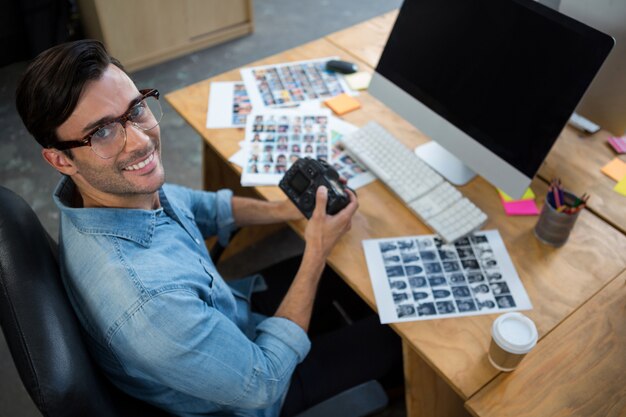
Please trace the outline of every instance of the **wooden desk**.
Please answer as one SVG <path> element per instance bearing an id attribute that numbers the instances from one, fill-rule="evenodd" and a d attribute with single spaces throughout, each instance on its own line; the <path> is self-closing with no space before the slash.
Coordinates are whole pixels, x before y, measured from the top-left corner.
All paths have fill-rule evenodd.
<path id="1" fill-rule="evenodd" d="M 569 416 L 601 417 L 626 415 L 626 327 L 624 320 L 626 313 L 626 271 L 609 284 L 546 337 L 522 362 L 515 372 L 502 374 L 467 402 L 467 406 L 475 415 L 488 417 Z"/>
<path id="2" fill-rule="evenodd" d="M 536 322 L 541 339 L 626 268 L 626 237 L 590 212 L 582 212 L 568 243 L 558 250 L 543 245 L 533 236 L 532 229 L 536 221 L 534 217 L 505 217 L 495 189 L 479 177 L 462 188 L 462 192 L 490 216 L 485 229 L 498 228 L 535 309 L 526 313 Z M 464 413 L 463 404 L 500 373 L 489 364 L 486 355 L 490 338 L 490 328 L 495 316 L 476 316 L 465 318 L 394 324 L 393 328 L 402 338 L 404 344 L 408 415 L 459 415 Z M 432 233 L 379 182 L 375 182 L 359 189 L 360 210 L 355 217 L 352 230 L 341 239 L 329 258 L 329 263 L 363 299 L 375 308 L 375 302 L 361 245 L 362 239 Z M 208 96 L 211 81 L 240 80 L 239 70 L 234 70 L 167 95 L 167 101 L 202 135 L 205 151 L 205 185 L 211 190 L 223 184 L 241 191 L 237 181 L 242 169 L 226 161 L 238 149 L 238 142 L 244 138 L 244 129 L 226 129 L 210 130 L 205 128 Z M 361 110 L 346 115 L 345 120 L 360 126 L 371 120 L 377 120 L 408 146 L 413 147 L 428 140 L 412 126 L 364 92 L 359 98 L 363 105 Z M 357 62 L 364 69 L 372 71 L 366 62 L 338 47 L 328 39 L 321 39 L 254 63 L 249 66 L 315 58 L 334 55 Z M 266 200 L 285 199 L 278 187 L 255 187 L 254 192 Z M 547 184 L 536 178 L 532 186 L 538 195 L 546 194 Z M 301 236 L 306 225 L 305 220 L 290 224 Z"/>
<path id="3" fill-rule="evenodd" d="M 591 210 L 626 234 L 626 212 L 623 208 L 625 200 L 612 190 L 615 183 L 600 172 L 600 168 L 615 156 L 605 141 L 609 135 L 605 130 L 591 137 L 580 136 L 573 128 L 566 127 L 540 170 L 540 177 L 546 181 L 557 176 L 561 178 L 570 190 L 579 195 L 589 191 L 592 195 L 590 202 Z M 334 44 L 372 67 L 376 66 L 398 12 L 391 12 L 350 28 L 332 34 L 327 37 Z M 617 364 L 623 373 L 626 368 L 623 361 Z M 533 415 L 552 415 L 553 413 L 540 413 Z M 624 349 L 621 349 L 620 354 L 625 358 Z M 539 390 L 546 388 L 540 384 Z M 610 396 L 599 396 L 599 398 L 607 398 Z"/>

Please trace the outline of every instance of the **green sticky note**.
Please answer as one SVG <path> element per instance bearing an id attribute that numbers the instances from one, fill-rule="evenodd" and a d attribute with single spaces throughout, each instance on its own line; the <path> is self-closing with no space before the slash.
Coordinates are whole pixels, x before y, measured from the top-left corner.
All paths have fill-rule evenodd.
<path id="1" fill-rule="evenodd" d="M 506 202 L 525 200 L 535 199 L 535 195 L 533 191 L 529 188 L 528 188 L 520 199 L 514 199 L 507 194 L 502 191 L 502 190 L 498 189 L 498 191 L 502 199 Z"/>
<path id="2" fill-rule="evenodd" d="M 613 190 L 624 196 L 626 196 L 626 174 L 616 185 Z"/>

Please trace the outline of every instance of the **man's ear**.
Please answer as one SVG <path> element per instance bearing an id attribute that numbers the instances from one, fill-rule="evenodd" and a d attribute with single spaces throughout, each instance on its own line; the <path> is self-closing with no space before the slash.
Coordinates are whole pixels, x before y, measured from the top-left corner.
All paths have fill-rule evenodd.
<path id="1" fill-rule="evenodd" d="M 74 175 L 78 170 L 75 164 L 67 155 L 60 151 L 55 149 L 44 148 L 42 151 L 42 156 L 50 165 L 61 173 L 70 176 Z"/>

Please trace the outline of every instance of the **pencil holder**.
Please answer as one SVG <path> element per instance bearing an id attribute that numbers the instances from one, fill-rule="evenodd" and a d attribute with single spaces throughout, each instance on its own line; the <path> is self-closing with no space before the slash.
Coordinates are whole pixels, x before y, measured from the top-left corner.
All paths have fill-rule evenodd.
<path id="1" fill-rule="evenodd" d="M 549 200 L 547 195 L 537 223 L 534 229 L 535 236 L 542 242 L 557 247 L 562 246 L 567 240 L 580 212 L 580 211 L 571 214 L 557 211 Z M 576 200 L 576 196 L 567 192 L 563 192 L 564 203 L 568 205 L 573 205 Z"/>

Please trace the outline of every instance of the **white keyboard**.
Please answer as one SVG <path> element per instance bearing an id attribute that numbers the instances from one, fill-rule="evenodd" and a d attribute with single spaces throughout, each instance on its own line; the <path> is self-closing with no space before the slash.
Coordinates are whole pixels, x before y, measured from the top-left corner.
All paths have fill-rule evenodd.
<path id="1" fill-rule="evenodd" d="M 447 242 L 452 242 L 480 228 L 487 221 L 487 215 L 466 198 L 453 186 L 446 181 L 413 152 L 402 144 L 384 128 L 375 122 L 371 122 L 354 132 L 341 138 L 346 150 L 363 163 L 423 221 Z"/>

